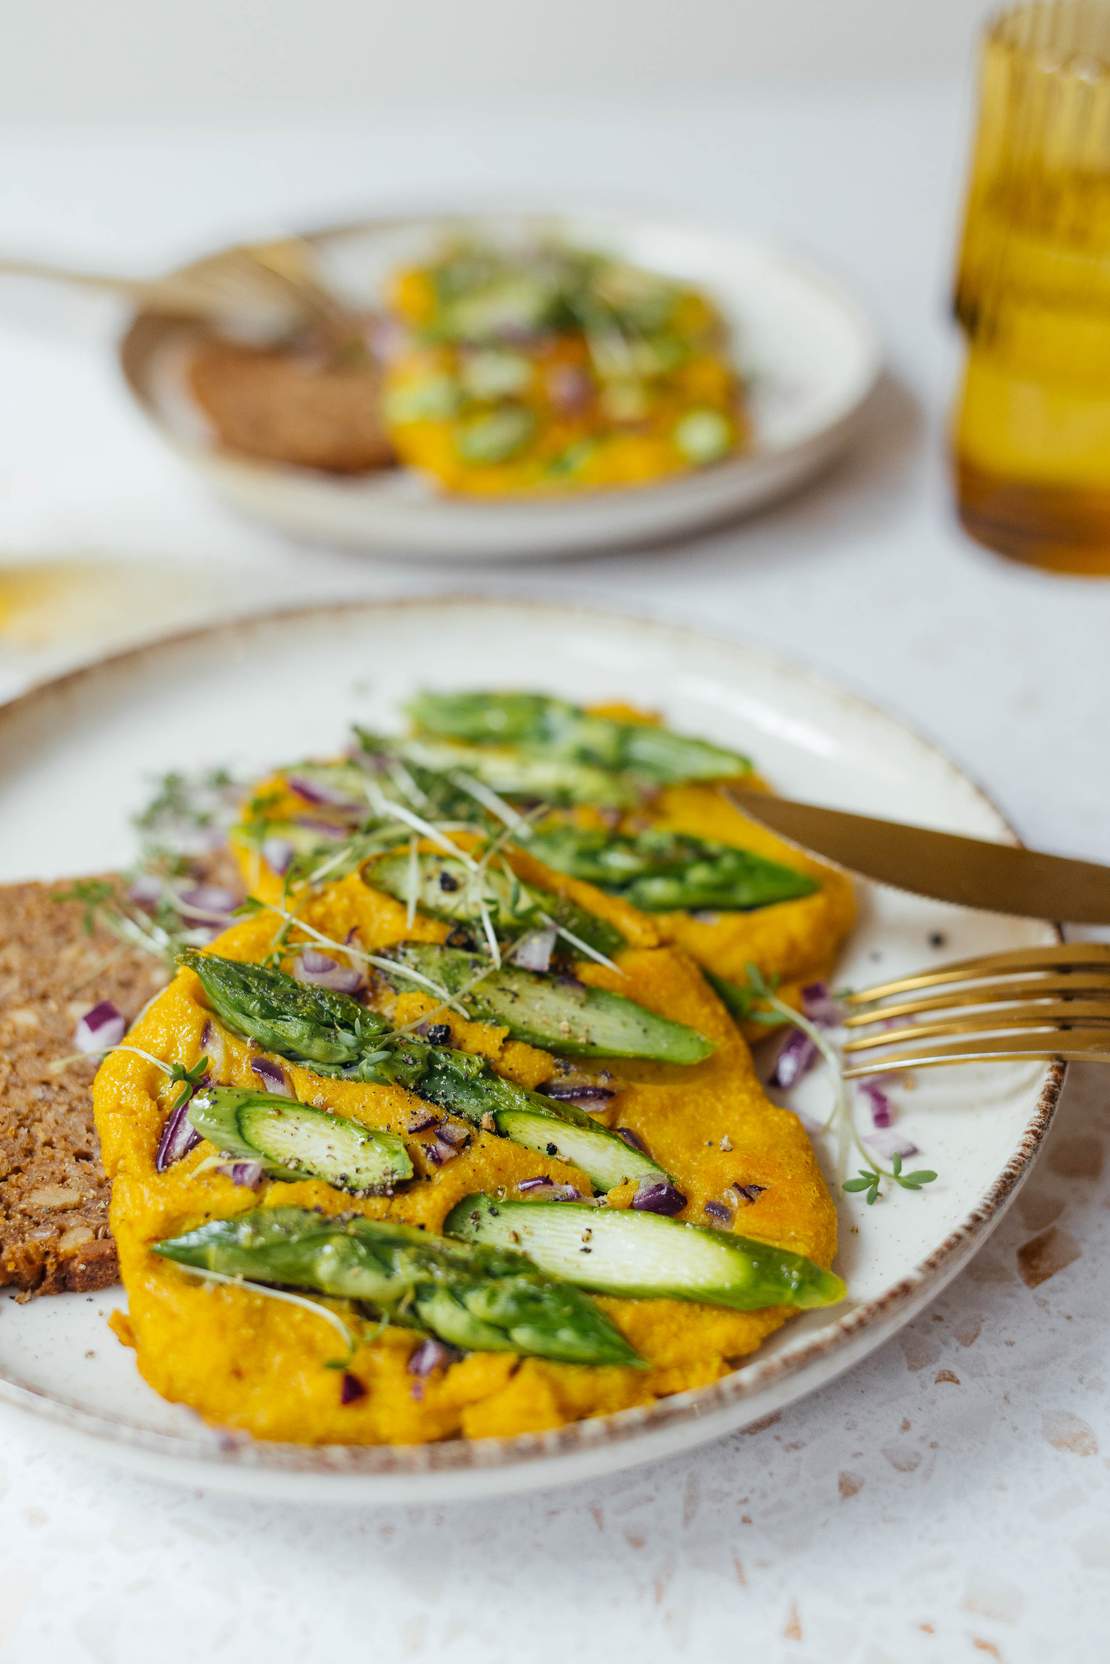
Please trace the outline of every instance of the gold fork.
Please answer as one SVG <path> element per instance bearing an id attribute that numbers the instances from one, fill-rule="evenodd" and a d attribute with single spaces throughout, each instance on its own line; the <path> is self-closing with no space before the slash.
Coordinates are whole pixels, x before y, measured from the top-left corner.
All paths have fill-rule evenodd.
<path id="1" fill-rule="evenodd" d="M 1110 1062 L 1110 944 L 1071 942 L 969 958 L 883 983 L 845 996 L 847 1039 L 841 1048 L 851 1063 L 843 1072 L 848 1079 L 905 1069 L 1022 1059 Z"/>

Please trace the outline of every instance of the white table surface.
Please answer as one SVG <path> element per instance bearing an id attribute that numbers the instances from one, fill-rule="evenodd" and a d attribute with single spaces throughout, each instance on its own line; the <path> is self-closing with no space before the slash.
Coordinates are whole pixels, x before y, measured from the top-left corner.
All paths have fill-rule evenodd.
<path id="1" fill-rule="evenodd" d="M 993 791 L 1030 841 L 1110 860 L 1106 722 L 1110 697 L 1110 587 L 1046 578 L 996 560 L 963 540 L 953 525 L 943 466 L 943 427 L 957 356 L 945 309 L 965 125 L 965 88 L 863 87 L 738 92 L 728 107 L 693 94 L 666 102 L 456 109 L 277 129 L 6 130 L 0 149 L 0 223 L 11 246 L 110 263 L 154 264 L 245 226 L 260 230 L 416 197 L 452 200 L 496 188 L 643 201 L 782 236 L 839 269 L 871 305 L 887 340 L 892 377 L 866 445 L 809 493 L 755 521 L 670 549 L 499 571 L 382 564 L 283 545 L 225 515 L 158 449 L 120 393 L 100 319 L 68 339 L 49 333 L 46 308 L 0 308 L 0 557 L 7 567 L 73 558 L 123 561 L 133 599 L 116 637 L 267 600 L 452 588 L 572 596 L 702 624 L 806 657 L 927 729 Z M 1074 1075 L 1043 1163 L 996 1236 L 944 1297 L 862 1368 L 766 1427 L 609 1483 L 458 1510 L 325 1513 L 227 1501 L 122 1478 L 90 1454 L 49 1446 L 36 1424 L 5 1417 L 0 1452 L 0 1659 L 120 1663 L 241 1657 L 495 1660 L 721 1658 L 873 1664 L 911 1660 L 1104 1660 L 1110 1604 L 1110 1194 L 1100 1173 L 1109 1120 L 1106 1081 Z M 94 650 L 122 588 L 119 567 L 90 566 L 56 635 L 36 648 L 45 606 L 21 588 L 0 615 L 0 692 Z"/>

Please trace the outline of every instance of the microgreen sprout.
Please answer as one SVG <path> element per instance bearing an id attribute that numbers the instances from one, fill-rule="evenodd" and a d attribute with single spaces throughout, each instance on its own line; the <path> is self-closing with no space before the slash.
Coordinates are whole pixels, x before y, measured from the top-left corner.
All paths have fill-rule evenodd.
<path id="1" fill-rule="evenodd" d="M 859 1169 L 859 1176 L 843 1182 L 843 1190 L 852 1193 L 864 1193 L 867 1205 L 873 1205 L 881 1194 L 880 1184 L 883 1179 L 891 1180 L 905 1190 L 918 1190 L 937 1179 L 936 1171 L 923 1169 L 907 1173 L 902 1172 L 902 1154 L 894 1154 L 890 1171 L 877 1166 Z"/>
<path id="2" fill-rule="evenodd" d="M 331 952 L 404 977 L 433 995 L 465 1018 L 470 1015 L 455 996 L 440 984 L 412 968 L 384 956 L 367 953 L 349 943 L 341 943 L 321 932 L 304 920 L 276 903 L 268 903 L 255 896 L 248 896 L 236 910 L 237 916 L 247 916 L 261 912 L 270 912 L 284 920 L 287 925 L 300 931 Z M 291 950 L 304 944 L 286 944 Z"/>
<path id="3" fill-rule="evenodd" d="M 126 944 L 172 964 L 181 945 L 193 945 L 198 939 L 170 901 L 164 897 L 150 912 L 132 904 L 117 885 L 109 880 L 86 879 L 76 881 L 66 889 L 54 892 L 53 899 L 59 902 L 78 902 L 83 908 L 83 928 L 90 936 L 101 930 Z"/>

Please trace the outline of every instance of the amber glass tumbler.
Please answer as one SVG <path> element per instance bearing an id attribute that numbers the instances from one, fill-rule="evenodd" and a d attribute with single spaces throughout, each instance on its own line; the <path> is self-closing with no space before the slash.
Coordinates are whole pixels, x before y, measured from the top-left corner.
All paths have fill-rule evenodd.
<path id="1" fill-rule="evenodd" d="M 983 48 L 979 117 L 966 204 L 954 305 L 969 346 L 952 439 L 960 521 L 973 537 L 1000 552 L 1054 570 L 1110 576 L 1110 0 L 1049 0 L 1002 13 L 989 25 Z"/>

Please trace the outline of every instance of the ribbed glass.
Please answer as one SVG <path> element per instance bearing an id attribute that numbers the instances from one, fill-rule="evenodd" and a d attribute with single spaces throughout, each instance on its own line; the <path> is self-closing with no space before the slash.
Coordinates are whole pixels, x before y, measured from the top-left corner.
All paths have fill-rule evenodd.
<path id="1" fill-rule="evenodd" d="M 980 540 L 1044 564 L 1083 570 L 1110 568 L 1110 3 L 1106 0 L 1049 0 L 1001 14 L 988 28 L 982 58 L 979 119 L 970 175 L 956 286 L 956 313 L 969 339 L 968 362 L 954 436 L 961 517 Z"/>

